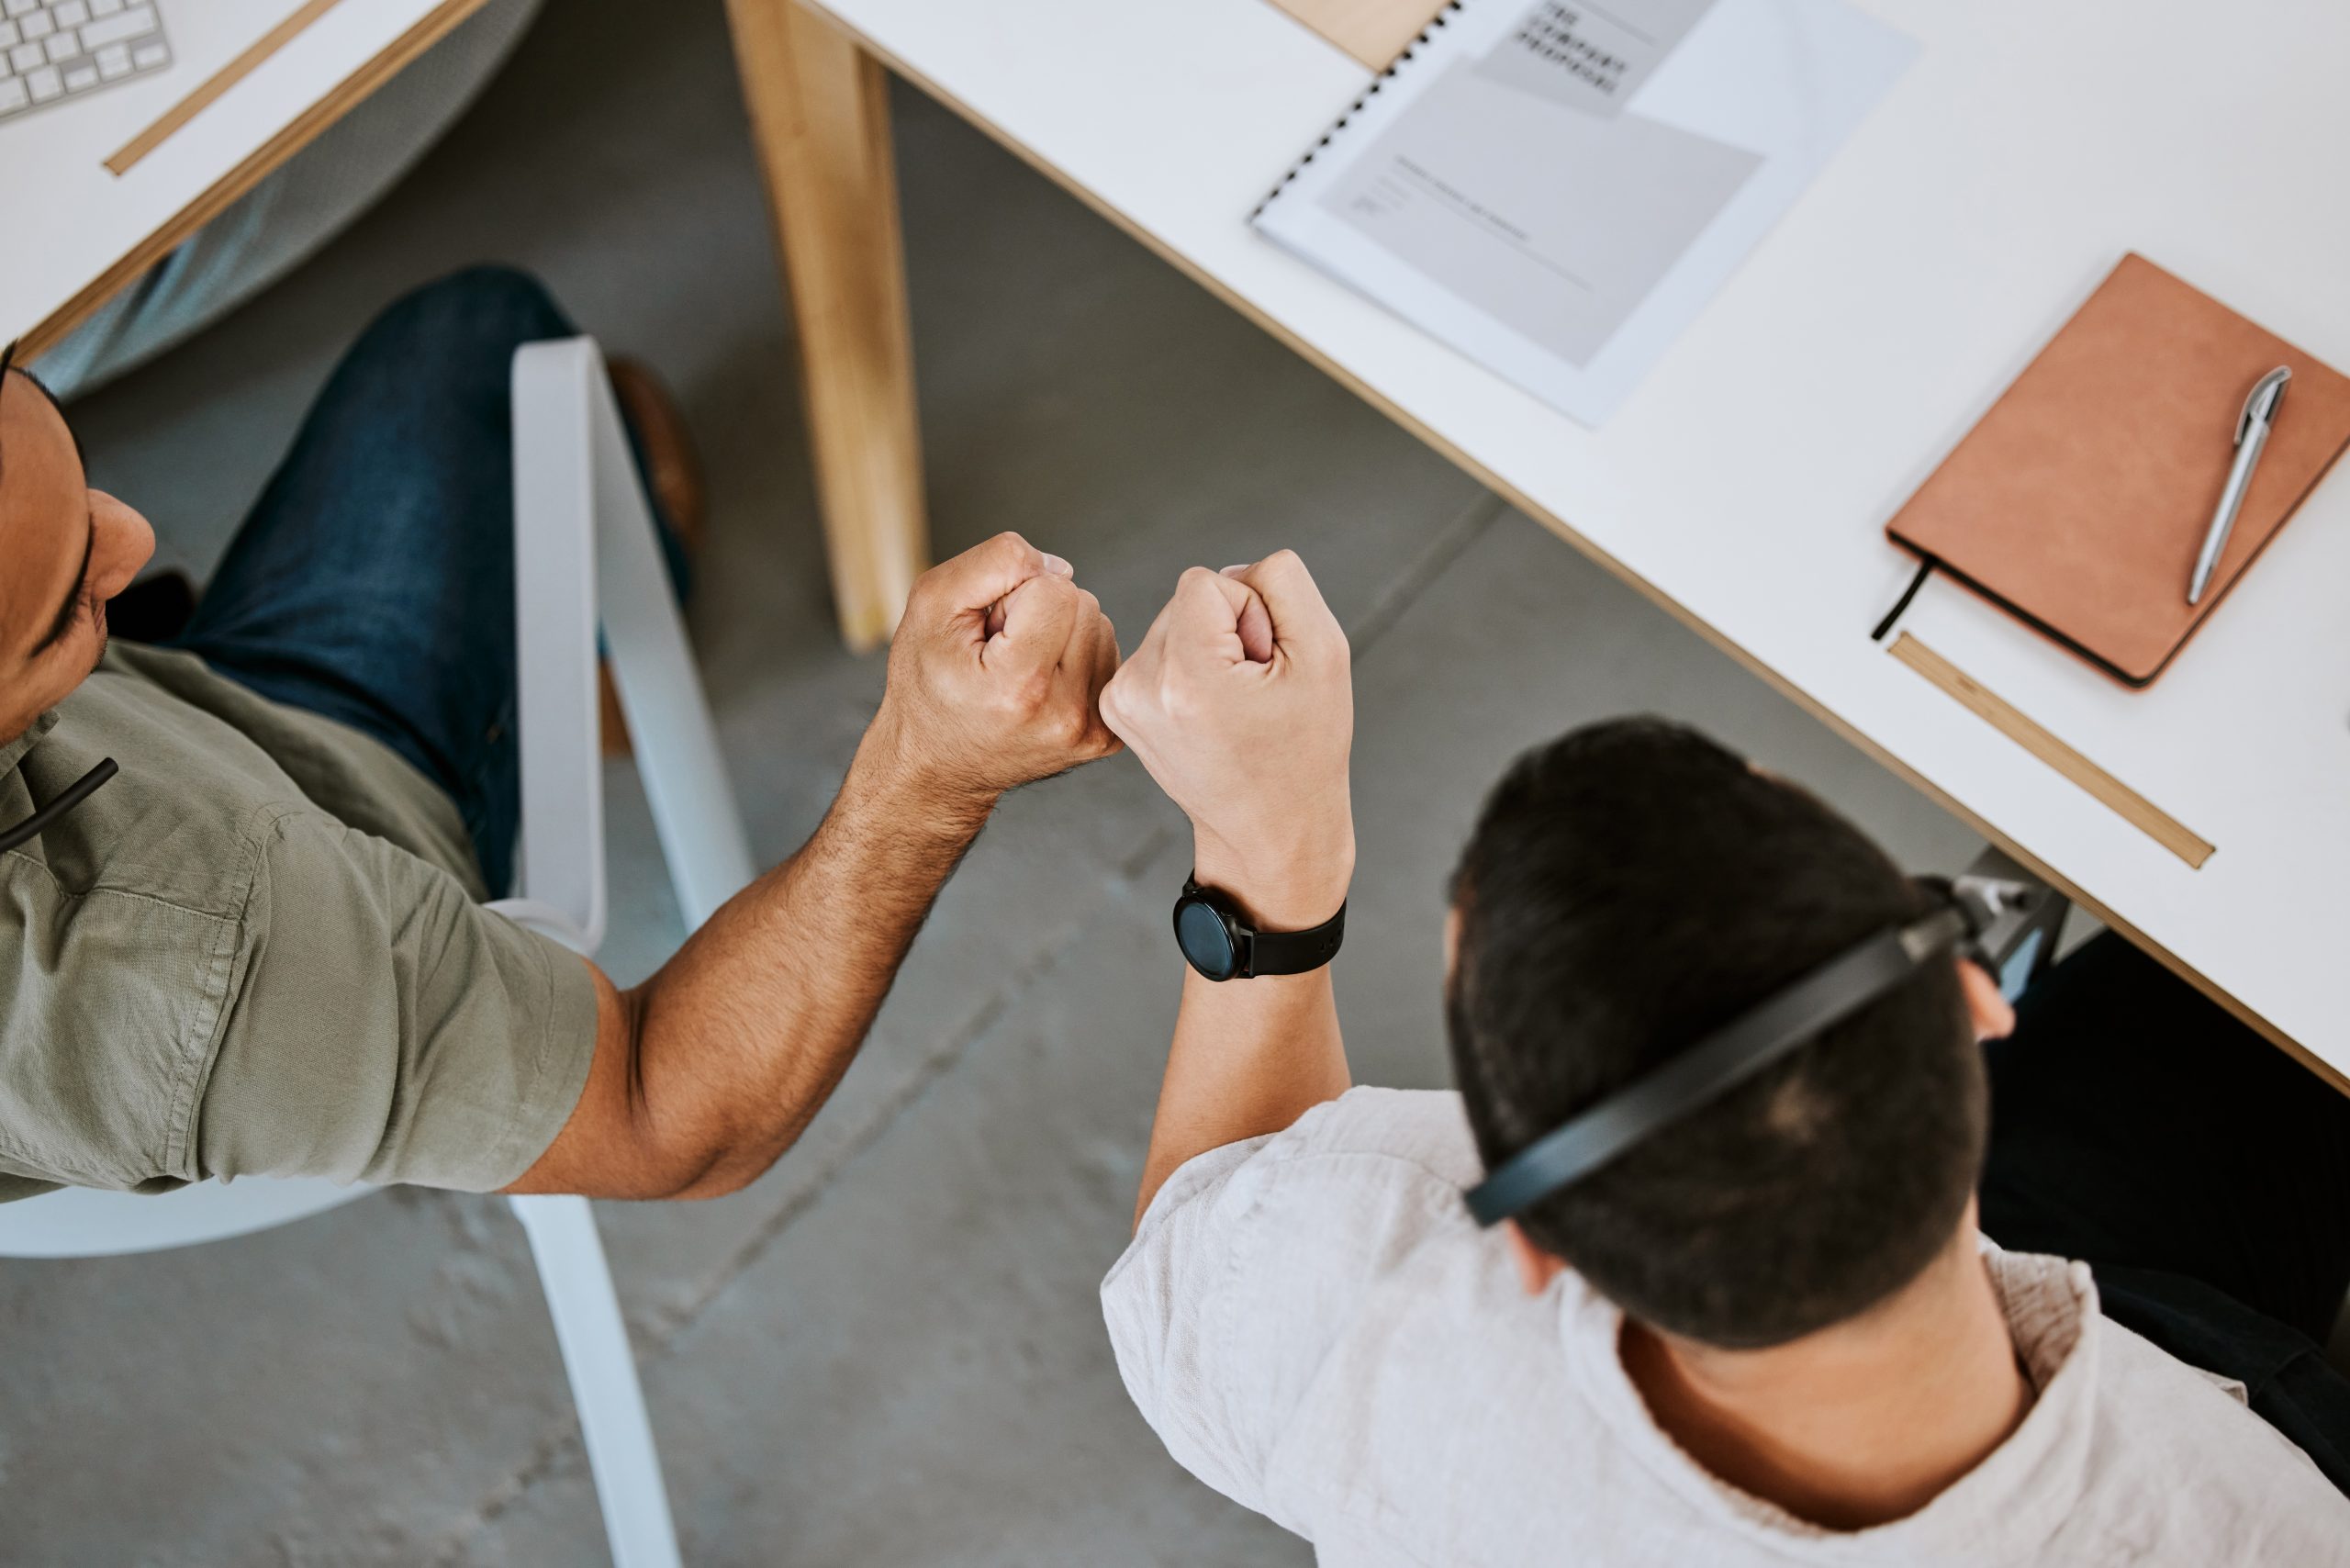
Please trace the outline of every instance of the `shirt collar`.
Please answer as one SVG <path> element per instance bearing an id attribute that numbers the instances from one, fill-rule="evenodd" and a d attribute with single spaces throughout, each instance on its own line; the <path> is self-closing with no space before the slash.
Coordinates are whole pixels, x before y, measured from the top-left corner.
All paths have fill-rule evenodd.
<path id="1" fill-rule="evenodd" d="M 2051 1257 L 2007 1253 L 1986 1243 L 1985 1256 L 2023 1365 L 2038 1397 L 2019 1428 L 1982 1463 L 1911 1517 L 1862 1531 L 1835 1531 L 1813 1525 L 1720 1481 L 1697 1463 L 1657 1426 L 1620 1363 L 1621 1312 L 1572 1276 L 1561 1296 L 1561 1326 L 1566 1355 L 1600 1418 L 1647 1470 L 1691 1507 L 1722 1527 L 1800 1561 L 1825 1563 L 1988 1563 L 2034 1557 L 2068 1515 L 2083 1490 L 2098 1372 L 2100 1316 L 2087 1265 Z"/>
<path id="2" fill-rule="evenodd" d="M 0 776 L 4 776 L 16 768 L 24 757 L 55 727 L 61 716 L 54 708 L 39 715 L 25 732 L 15 739 L 0 745 Z"/>

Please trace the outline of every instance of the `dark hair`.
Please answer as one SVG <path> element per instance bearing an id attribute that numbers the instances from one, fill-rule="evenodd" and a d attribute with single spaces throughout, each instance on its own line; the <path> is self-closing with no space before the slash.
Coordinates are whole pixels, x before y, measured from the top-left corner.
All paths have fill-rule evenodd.
<path id="1" fill-rule="evenodd" d="M 1519 758 L 1490 794 L 1454 878 L 1461 931 L 1446 1002 L 1455 1071 L 1487 1168 L 1870 934 L 1925 913 L 1930 902 L 1860 831 L 1806 791 L 1765 775 L 1697 732 L 1651 718 L 1581 728 Z M 1986 1085 L 1953 965 L 1936 962 L 1749 1081 L 1518 1216 L 1529 1240 L 1563 1259 L 1631 1316 L 1660 1330 L 1728 1349 L 1779 1344 L 1858 1315 L 1910 1282 L 1951 1239 L 1978 1176 L 1986 1127 Z"/>

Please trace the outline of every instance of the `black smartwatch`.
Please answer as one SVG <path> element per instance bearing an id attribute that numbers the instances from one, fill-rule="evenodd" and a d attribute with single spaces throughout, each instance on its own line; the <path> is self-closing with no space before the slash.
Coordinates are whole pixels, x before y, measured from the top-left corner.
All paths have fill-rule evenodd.
<path id="1" fill-rule="evenodd" d="M 1346 912 L 1344 903 L 1331 919 L 1308 930 L 1281 933 L 1256 931 L 1227 895 L 1201 886 L 1190 876 L 1172 913 L 1176 940 L 1187 961 L 1203 977 L 1213 981 L 1306 973 L 1328 964 L 1342 946 Z"/>

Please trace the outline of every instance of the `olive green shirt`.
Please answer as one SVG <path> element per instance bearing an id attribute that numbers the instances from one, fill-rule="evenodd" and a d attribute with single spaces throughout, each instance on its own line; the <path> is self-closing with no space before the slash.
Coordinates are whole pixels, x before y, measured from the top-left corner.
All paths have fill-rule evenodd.
<path id="1" fill-rule="evenodd" d="M 17 823 L 110 755 L 121 772 L 39 838 L 0 856 L 0 1201 L 66 1184 L 159 1193 L 196 1180 L 267 1173 L 491 1191 L 515 1181 L 554 1140 L 582 1092 L 594 1047 L 596 1002 L 588 969 L 577 956 L 479 907 L 486 889 L 455 806 L 437 786 L 382 743 L 338 722 L 260 698 L 185 654 L 117 645 L 83 686 L 0 752 L 0 827 Z"/>

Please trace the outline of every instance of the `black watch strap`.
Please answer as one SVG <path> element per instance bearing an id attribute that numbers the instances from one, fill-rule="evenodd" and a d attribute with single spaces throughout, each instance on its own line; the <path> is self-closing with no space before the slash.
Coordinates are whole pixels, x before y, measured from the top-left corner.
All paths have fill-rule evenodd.
<path id="1" fill-rule="evenodd" d="M 1241 946 L 1238 969 L 1233 979 L 1307 974 L 1330 963 L 1342 946 L 1348 909 L 1344 902 L 1330 919 L 1310 929 L 1290 932 L 1263 932 L 1243 924 L 1234 933 Z M 1194 877 L 1186 877 L 1186 896 L 1203 891 Z"/>

